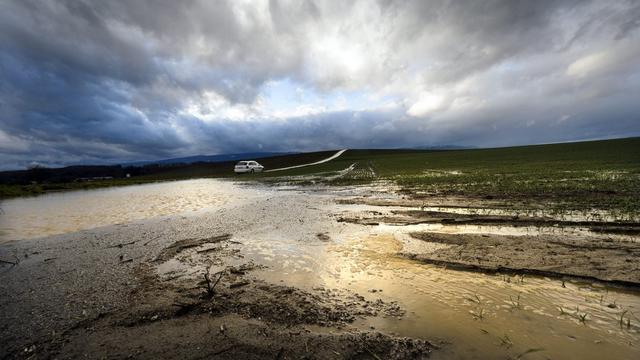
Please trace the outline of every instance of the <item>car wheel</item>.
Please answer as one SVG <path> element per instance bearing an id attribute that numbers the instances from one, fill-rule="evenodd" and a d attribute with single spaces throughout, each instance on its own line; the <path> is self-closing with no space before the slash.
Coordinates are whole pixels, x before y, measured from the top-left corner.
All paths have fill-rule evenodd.
<path id="1" fill-rule="evenodd" d="M 255 171 L 256 170 L 252 169 L 251 168 L 250 173 L 254 173 Z"/>

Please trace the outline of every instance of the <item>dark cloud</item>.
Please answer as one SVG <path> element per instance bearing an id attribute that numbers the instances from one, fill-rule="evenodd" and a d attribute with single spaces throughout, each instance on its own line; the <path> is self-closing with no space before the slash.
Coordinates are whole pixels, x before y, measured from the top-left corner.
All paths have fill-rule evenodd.
<path id="1" fill-rule="evenodd" d="M 326 1 L 151 1 L 11 0 L 0 3 L 0 155 L 3 159 L 0 168 L 22 167 L 33 161 L 55 165 L 74 163 L 103 163 L 207 153 L 308 150 L 349 147 L 393 147 L 450 144 L 488 146 L 640 135 L 640 106 L 634 96 L 640 89 L 640 71 L 636 60 L 640 55 L 640 4 L 636 1 L 515 1 L 511 0 L 461 1 L 435 0 L 360 2 Z M 346 92 L 345 104 L 299 102 L 276 114 L 264 91 L 266 84 L 283 79 L 330 100 Z M 353 105 L 348 97 L 351 92 L 365 93 L 370 103 Z"/>

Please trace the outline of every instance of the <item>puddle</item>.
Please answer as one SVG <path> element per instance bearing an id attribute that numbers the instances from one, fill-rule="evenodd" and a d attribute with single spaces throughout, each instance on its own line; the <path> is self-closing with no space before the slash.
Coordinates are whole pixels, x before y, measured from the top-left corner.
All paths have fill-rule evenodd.
<path id="1" fill-rule="evenodd" d="M 542 234 L 596 236 L 583 227 L 522 227 L 442 224 L 360 226 L 331 221 L 325 212 L 300 206 L 301 213 L 285 218 L 277 215 L 252 218 L 257 224 L 235 233 L 228 244 L 209 245 L 192 249 L 160 265 L 158 271 L 165 280 L 185 276 L 200 276 L 207 252 L 196 252 L 212 245 L 223 247 L 225 263 L 208 263 L 214 272 L 226 266 L 250 263 L 267 267 L 251 271 L 252 275 L 273 283 L 291 285 L 310 291 L 315 287 L 352 290 L 371 300 L 397 301 L 407 312 L 404 317 L 380 317 L 359 320 L 355 325 L 365 329 L 374 328 L 388 333 L 444 342 L 442 349 L 433 353 L 434 358 L 478 359 L 491 358 L 515 358 L 528 351 L 537 350 L 522 356 L 529 359 L 566 358 L 594 359 L 611 358 L 638 358 L 640 354 L 640 293 L 580 282 L 568 282 L 540 277 L 503 276 L 451 270 L 406 259 L 395 255 L 402 250 L 402 239 L 411 231 L 521 235 Z M 272 192 L 218 180 L 192 180 L 186 181 L 47 195 L 35 198 L 9 200 L 1 203 L 5 213 L 0 216 L 0 230 L 6 234 L 0 240 L 25 238 L 72 231 L 166 215 L 191 214 L 268 195 Z M 638 241 L 634 236 L 597 234 L 601 238 L 624 241 Z M 332 210 L 361 209 L 355 206 L 332 206 Z M 368 210 L 391 211 L 389 207 L 366 206 Z M 327 233 L 322 239 L 315 236 L 320 230 Z M 323 207 L 322 202 L 309 202 L 313 206 Z"/>
<path id="2" fill-rule="evenodd" d="M 361 320 L 357 325 L 367 329 L 371 327 L 398 335 L 441 340 L 447 343 L 441 351 L 434 353 L 434 358 L 496 358 L 515 357 L 533 349 L 543 349 L 525 355 L 529 359 L 564 358 L 599 359 L 605 358 L 634 358 L 640 355 L 640 295 L 595 284 L 566 282 L 564 288 L 561 281 L 542 277 L 494 275 L 450 270 L 405 259 L 393 255 L 402 249 L 402 245 L 390 228 L 378 228 L 372 231 L 332 237 L 332 242 L 289 240 L 274 236 L 238 238 L 243 243 L 242 252 L 245 261 L 249 260 L 268 267 L 253 274 L 273 283 L 283 283 L 309 290 L 319 286 L 327 288 L 348 289 L 358 292 L 370 300 L 398 301 L 408 312 L 402 319 L 392 317 Z M 630 328 L 620 324 L 620 315 L 631 318 Z M 585 315 L 584 323 L 579 319 Z"/>
<path id="3" fill-rule="evenodd" d="M 232 202 L 239 202 L 258 197 L 266 192 L 252 187 L 243 187 L 233 182 L 211 179 L 179 181 L 58 193 L 0 201 L 0 242 L 73 232 L 108 225 L 125 223 L 162 216 L 195 214 L 199 211 L 219 207 Z"/>

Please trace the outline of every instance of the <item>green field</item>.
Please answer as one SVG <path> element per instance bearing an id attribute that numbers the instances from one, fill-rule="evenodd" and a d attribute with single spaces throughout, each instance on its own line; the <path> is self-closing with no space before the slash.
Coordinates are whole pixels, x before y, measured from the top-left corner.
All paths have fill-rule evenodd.
<path id="1" fill-rule="evenodd" d="M 434 151 L 430 150 L 349 150 L 340 157 L 328 163 L 273 173 L 238 175 L 232 173 L 233 163 L 199 164 L 163 167 L 151 173 L 130 178 L 95 182 L 22 185 L 0 185 L 0 195 L 5 197 L 26 195 L 54 191 L 124 185 L 156 181 L 208 177 L 229 177 L 242 180 L 304 184 L 351 185 L 383 181 L 393 182 L 401 187 L 402 191 L 414 197 L 447 196 L 493 199 L 523 203 L 544 204 L 560 209 L 606 209 L 637 215 L 640 211 L 640 137 L 611 140 L 487 149 Z M 332 151 L 274 157 L 260 160 L 268 169 L 312 162 L 330 156 Z"/>
<path id="2" fill-rule="evenodd" d="M 602 208 L 638 213 L 640 209 L 640 138 L 488 149 L 435 151 L 379 150 L 350 150 L 334 161 L 317 166 L 261 175 L 266 180 L 275 177 L 289 177 L 289 181 L 304 183 L 312 181 L 335 185 L 360 184 L 381 180 L 392 181 L 399 185 L 408 193 L 422 196 L 449 195 L 490 198 L 540 203 L 547 202 L 562 208 Z M 330 176 L 352 165 L 356 168 L 343 176 Z M 308 179 L 312 173 L 325 173 L 331 180 L 323 181 L 321 176 Z"/>

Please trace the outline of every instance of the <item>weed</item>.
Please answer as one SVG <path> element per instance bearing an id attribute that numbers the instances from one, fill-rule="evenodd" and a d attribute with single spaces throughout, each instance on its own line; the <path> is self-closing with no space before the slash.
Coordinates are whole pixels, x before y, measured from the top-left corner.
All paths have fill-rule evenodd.
<path id="1" fill-rule="evenodd" d="M 207 269 L 204 274 L 204 279 L 205 279 L 204 283 L 207 297 L 210 299 L 214 298 L 215 292 L 215 288 L 222 278 L 225 272 L 223 271 L 219 273 L 219 276 L 216 281 L 212 283 L 211 279 L 209 275 L 209 269 Z"/>

